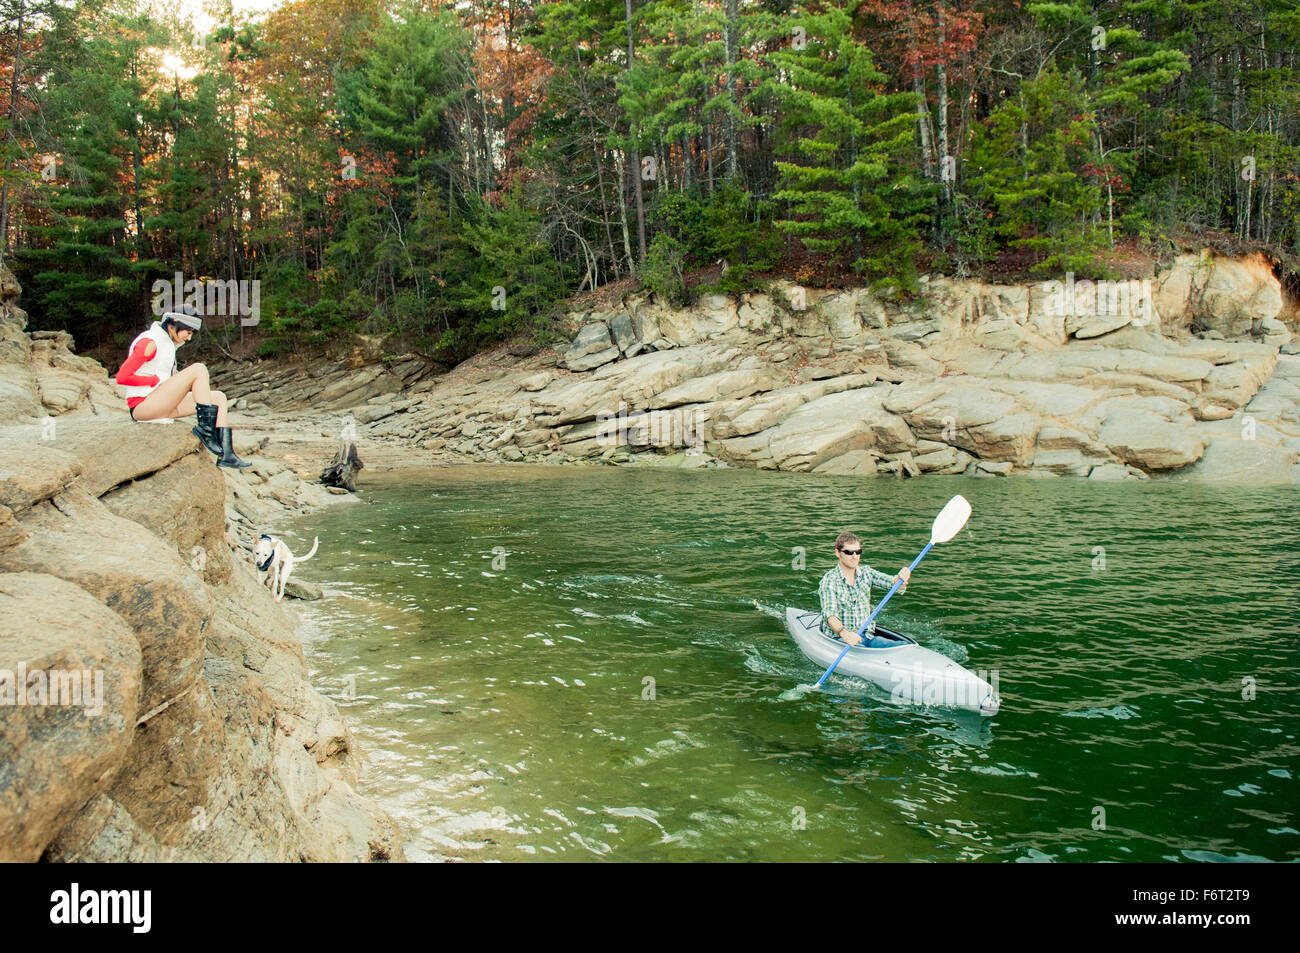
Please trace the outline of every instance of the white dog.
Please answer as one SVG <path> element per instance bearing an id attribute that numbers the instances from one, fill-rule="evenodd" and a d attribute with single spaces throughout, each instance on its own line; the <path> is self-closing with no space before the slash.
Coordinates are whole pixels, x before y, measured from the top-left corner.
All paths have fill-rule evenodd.
<path id="1" fill-rule="evenodd" d="M 272 592 L 277 602 L 282 600 L 286 584 L 296 564 L 309 559 L 317 552 L 318 538 L 314 538 L 313 546 L 308 554 L 296 558 L 286 544 L 280 539 L 263 534 L 259 538 L 254 550 L 255 562 L 259 571 L 264 573 L 263 582 Z"/>

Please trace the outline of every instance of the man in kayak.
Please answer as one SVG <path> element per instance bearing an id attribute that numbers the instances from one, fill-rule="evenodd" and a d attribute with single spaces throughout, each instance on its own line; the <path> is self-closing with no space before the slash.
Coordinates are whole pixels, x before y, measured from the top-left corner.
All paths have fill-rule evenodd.
<path id="1" fill-rule="evenodd" d="M 842 533 L 834 542 L 839 564 L 830 569 L 822 578 L 819 585 L 823 633 L 837 637 L 852 645 L 862 644 L 863 638 L 856 634 L 858 629 L 869 617 L 871 612 L 870 591 L 872 587 L 888 590 L 900 576 L 903 581 L 899 591 L 905 593 L 911 570 L 905 566 L 894 578 L 860 564 L 862 545 L 858 537 L 851 533 Z M 875 628 L 874 621 L 865 633 L 866 639 L 870 640 Z"/>

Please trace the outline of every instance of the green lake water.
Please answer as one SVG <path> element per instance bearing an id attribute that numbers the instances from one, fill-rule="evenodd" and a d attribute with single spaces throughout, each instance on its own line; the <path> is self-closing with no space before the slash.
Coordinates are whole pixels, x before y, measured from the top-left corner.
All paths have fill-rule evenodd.
<path id="1" fill-rule="evenodd" d="M 350 717 L 368 765 L 362 787 L 400 821 L 411 860 L 1283 861 L 1300 859 L 1300 622 L 1300 495 L 1293 489 L 1209 488 L 1185 484 L 928 477 L 906 481 L 744 471 L 458 467 L 361 487 L 367 505 L 337 506 L 298 522 L 287 536 L 300 553 L 319 534 L 320 552 L 299 574 L 325 586 L 325 601 L 297 604 L 312 678 Z M 820 674 L 784 632 L 784 606 L 815 608 L 817 579 L 833 564 L 832 539 L 846 528 L 864 537 L 864 563 L 892 574 L 921 551 L 934 516 L 954 492 L 969 498 L 974 514 L 957 539 L 935 547 L 880 619 L 969 668 L 997 678 L 1003 709 L 992 720 L 948 709 L 894 706 L 885 692 L 836 675 L 823 690 L 791 701 L 787 690 Z"/>

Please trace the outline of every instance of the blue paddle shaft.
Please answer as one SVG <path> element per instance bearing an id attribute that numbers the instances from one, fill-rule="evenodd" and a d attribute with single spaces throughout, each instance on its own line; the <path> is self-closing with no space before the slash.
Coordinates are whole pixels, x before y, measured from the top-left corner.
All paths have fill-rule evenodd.
<path id="1" fill-rule="evenodd" d="M 888 591 L 886 595 L 877 605 L 866 620 L 855 633 L 859 636 L 862 634 L 884 607 L 903 582 L 900 576 Z M 852 643 L 846 643 L 845 647 L 813 687 L 818 689 L 832 673 L 851 647 Z M 932 538 L 909 567 L 909 575 L 916 567 L 935 544 Z"/>

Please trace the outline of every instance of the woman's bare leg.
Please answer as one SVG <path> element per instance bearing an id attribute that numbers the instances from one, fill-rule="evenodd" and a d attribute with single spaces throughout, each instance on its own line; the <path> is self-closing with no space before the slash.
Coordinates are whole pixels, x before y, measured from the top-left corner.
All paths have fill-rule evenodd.
<path id="1" fill-rule="evenodd" d="M 192 396 L 196 403 L 211 403 L 211 392 L 207 368 L 202 364 L 193 364 L 164 381 L 134 408 L 134 418 L 138 421 L 146 421 L 177 415 L 173 413 L 185 397 Z M 194 413 L 193 406 L 187 413 Z"/>
<path id="2" fill-rule="evenodd" d="M 223 392 L 212 390 L 210 394 L 211 399 L 209 403 L 214 404 L 218 407 L 218 411 L 215 426 L 229 426 L 225 419 L 228 401 Z M 195 414 L 197 402 L 192 393 L 185 396 L 169 416 L 174 418 L 179 417 L 185 417 Z"/>
<path id="3" fill-rule="evenodd" d="M 225 427 L 229 426 L 227 415 L 228 402 L 226 396 L 223 392 L 216 390 L 210 391 L 210 398 L 209 403 L 217 404 L 218 410 L 215 426 L 220 427 Z"/>

